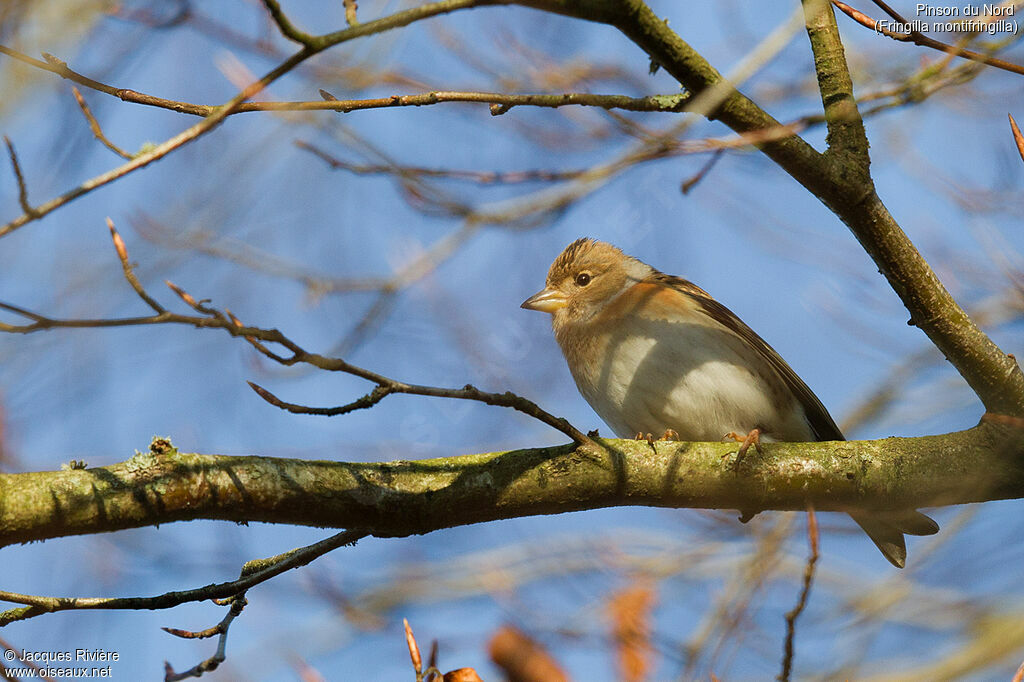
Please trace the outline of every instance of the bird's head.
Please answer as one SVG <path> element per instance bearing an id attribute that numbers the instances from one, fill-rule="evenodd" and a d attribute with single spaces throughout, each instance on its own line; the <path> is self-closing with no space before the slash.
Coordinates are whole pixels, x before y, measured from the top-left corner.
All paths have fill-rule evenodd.
<path id="1" fill-rule="evenodd" d="M 627 255 L 611 244 L 587 238 L 581 238 L 572 243 L 555 259 L 548 272 L 545 288 L 522 303 L 521 308 L 551 313 L 555 324 L 574 322 L 585 322 L 601 311 L 603 307 L 626 289 L 650 274 L 654 270 L 638 260 Z"/>

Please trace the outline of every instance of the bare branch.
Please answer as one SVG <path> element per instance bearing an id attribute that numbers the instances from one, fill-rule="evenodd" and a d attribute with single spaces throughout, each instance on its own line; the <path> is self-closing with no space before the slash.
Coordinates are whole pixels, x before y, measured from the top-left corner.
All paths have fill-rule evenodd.
<path id="1" fill-rule="evenodd" d="M 416 95 L 394 95 L 382 98 L 343 100 L 333 98 L 318 102 L 275 102 L 253 103 L 251 110 L 330 110 L 348 113 L 355 110 L 430 105 L 448 102 L 490 103 L 492 115 L 502 115 L 515 106 L 528 106 L 546 108 L 557 108 L 565 106 L 578 106 L 646 112 L 678 113 L 684 111 L 689 101 L 689 96 L 685 93 L 666 95 L 652 95 L 638 98 L 621 95 L 612 95 L 581 93 L 547 94 L 512 94 L 459 91 L 435 91 Z"/>
<path id="2" fill-rule="evenodd" d="M 124 151 L 108 139 L 102 130 L 101 126 L 92 113 L 86 102 L 77 87 L 72 86 L 72 91 L 75 98 L 87 121 L 94 136 L 110 150 L 127 160 L 131 160 L 132 155 Z"/>
<path id="3" fill-rule="evenodd" d="M 118 88 L 87 77 L 69 68 L 66 63 L 51 55 L 45 55 L 48 61 L 40 61 L 4 45 L 0 45 L 0 54 L 4 54 L 31 66 L 54 74 L 83 86 L 128 102 L 157 107 L 198 116 L 205 117 L 215 113 L 218 108 L 214 106 L 196 105 L 158 97 L 123 88 Z"/>
<path id="4" fill-rule="evenodd" d="M 23 208 L 23 215 L 0 227 L 1 237 L 93 190 L 147 165 L 213 129 L 241 105 L 272 82 L 312 56 L 332 46 L 360 37 L 398 28 L 423 19 L 478 5 L 495 4 L 496 0 L 441 0 L 319 37 L 309 37 L 302 50 L 288 58 L 261 78 L 248 86 L 227 102 L 217 107 L 197 107 L 159 98 L 147 98 L 131 91 L 117 89 L 71 71 L 64 62 L 50 55 L 44 55 L 48 62 L 40 62 L 0 44 L 0 52 L 36 67 L 52 72 L 86 86 L 122 98 L 204 116 L 204 120 L 147 152 L 136 156 L 124 165 L 88 180 L 80 186 L 42 204 L 31 211 Z M 277 5 L 276 0 L 267 0 L 268 6 Z M 308 37 L 296 30 L 294 36 Z"/>
<path id="5" fill-rule="evenodd" d="M 886 27 L 885 23 L 874 19 L 862 12 L 838 0 L 832 0 L 832 4 L 856 22 L 892 39 L 903 42 L 907 42 L 926 47 L 1014 73 L 1024 75 L 1024 67 L 1013 63 L 936 40 L 916 30 L 905 32 L 894 31 Z M 903 26 L 913 26 L 909 21 L 881 0 L 872 1 Z"/>
<path id="6" fill-rule="evenodd" d="M 318 157 L 334 169 L 344 170 L 359 175 L 384 174 L 398 174 L 412 176 L 434 178 L 448 178 L 473 182 L 484 185 L 501 184 L 512 184 L 538 181 L 543 182 L 555 182 L 575 179 L 587 171 L 583 170 L 556 171 L 540 170 L 510 171 L 506 172 L 492 171 L 477 171 L 453 169 L 430 168 L 414 166 L 394 166 L 382 164 L 355 164 L 337 158 L 312 143 L 301 140 L 295 140 L 294 145 Z"/>
<path id="7" fill-rule="evenodd" d="M 292 40 L 301 44 L 306 47 L 311 47 L 314 39 L 312 35 L 297 29 L 283 12 L 277 0 L 262 0 L 267 9 L 271 17 L 276 24 L 283 35 Z"/>
<path id="8" fill-rule="evenodd" d="M 684 195 L 689 193 L 712 169 L 724 154 L 725 149 L 720 149 L 715 151 L 704 165 L 697 172 L 683 182 L 679 188 Z"/>
<path id="9" fill-rule="evenodd" d="M 422 660 L 419 648 L 412 630 L 407 619 L 403 619 L 404 630 L 406 642 L 415 673 L 418 680 L 422 678 Z"/>
<path id="10" fill-rule="evenodd" d="M 806 606 L 813 580 L 816 564 L 819 557 L 819 540 L 817 519 L 812 505 L 807 511 L 808 534 L 810 551 L 803 576 L 802 587 L 797 604 L 785 615 L 786 629 L 782 670 L 778 678 L 782 682 L 788 682 L 791 674 L 794 651 L 795 627 L 796 621 Z"/>
<path id="11" fill-rule="evenodd" d="M 363 531 L 345 530 L 316 543 L 269 558 L 247 562 L 243 567 L 240 578 L 233 581 L 186 590 L 168 592 L 154 597 L 88 598 L 68 597 L 52 597 L 21 594 L 0 590 L 0 601 L 24 604 L 25 608 L 11 609 L 0 614 L 0 627 L 12 622 L 58 611 L 71 610 L 85 610 L 168 609 L 185 603 L 233 597 L 286 571 L 306 565 L 321 556 L 342 546 L 353 545 L 369 533 Z"/>
<path id="12" fill-rule="evenodd" d="M 317 408 L 284 402 L 265 389 L 253 382 L 248 381 L 249 386 L 262 398 L 270 404 L 292 413 L 328 416 L 335 416 L 345 414 L 360 409 L 366 409 L 372 407 L 394 391 L 386 385 L 380 385 L 376 387 L 368 394 L 346 405 L 332 408 Z"/>
<path id="13" fill-rule="evenodd" d="M 411 461 L 353 462 L 183 453 L 166 444 L 116 465 L 96 468 L 0 475 L 0 495 L 20 503 L 0 507 L 0 545 L 145 526 L 181 520 L 210 519 L 351 528 L 383 537 L 406 535 L 498 519 L 626 505 L 750 510 L 805 510 L 810 502 L 817 511 L 892 510 L 1024 497 L 1024 430 L 986 422 L 970 430 L 935 436 L 858 441 L 764 444 L 764 455 L 748 457 L 738 473 L 732 468 L 736 444 L 664 442 L 601 439 L 578 446 L 562 446 Z M 192 591 L 161 601 L 140 602 L 138 608 L 160 608 L 198 598 L 228 597 L 256 583 L 236 583 L 208 592 Z M 48 598 L 16 598 L 0 592 L 0 598 L 50 611 L 73 607 Z M 86 600 L 84 608 L 111 608 L 106 600 Z M 135 608 L 137 603 L 121 600 L 116 608 Z M 54 491 L 59 491 L 59 508 L 54 507 Z"/>
<path id="14" fill-rule="evenodd" d="M 188 639 L 219 636 L 218 645 L 216 651 L 212 656 L 193 667 L 181 673 L 175 673 L 169 662 L 165 662 L 165 682 L 176 682 L 193 677 L 201 677 L 204 673 L 214 671 L 226 658 L 226 647 L 228 631 L 231 624 L 248 603 L 243 592 L 230 599 L 230 609 L 223 619 L 215 626 L 206 630 L 198 632 L 193 632 L 172 628 L 162 627 L 163 630 L 175 636 Z"/>
<path id="15" fill-rule="evenodd" d="M 30 204 L 28 200 L 26 183 L 19 163 L 17 155 L 9 138 L 5 135 L 3 139 L 5 143 L 16 179 L 18 187 L 18 199 L 23 212 L 27 215 L 33 215 L 37 212 Z"/>
<path id="16" fill-rule="evenodd" d="M 241 103 L 261 90 L 268 84 L 289 71 L 308 57 L 307 53 L 301 52 L 294 55 L 260 79 L 251 84 L 209 116 L 193 126 L 144 153 L 138 155 L 124 165 L 95 177 L 62 195 L 41 204 L 32 211 L 25 211 L 22 216 L 0 227 L 0 238 L 32 221 L 44 216 L 79 197 L 122 177 L 157 160 L 208 132 L 218 125 Z"/>
<path id="17" fill-rule="evenodd" d="M 106 221 L 119 259 L 121 263 L 124 275 L 129 284 L 141 299 L 158 314 L 166 313 L 166 309 L 151 297 L 144 289 L 138 279 L 135 275 L 132 267 L 128 260 L 127 250 L 123 240 L 117 231 L 111 219 L 107 216 Z"/>
<path id="18" fill-rule="evenodd" d="M 33 324 L 23 325 L 0 324 L 0 332 L 29 333 L 46 329 L 133 326 L 148 324 L 183 324 L 197 327 L 222 329 L 234 336 L 244 338 L 266 356 L 285 366 L 303 363 L 325 370 L 342 372 L 362 378 L 377 385 L 370 393 L 346 405 L 330 408 L 314 408 L 282 401 L 265 389 L 251 382 L 250 386 L 267 402 L 294 413 L 333 416 L 371 407 L 392 393 L 396 393 L 476 401 L 495 406 L 508 407 L 532 417 L 566 434 L 576 444 L 589 443 L 590 439 L 564 419 L 548 413 L 532 401 L 509 392 L 495 393 L 482 391 L 469 384 L 457 389 L 411 384 L 395 380 L 336 358 L 308 352 L 276 329 L 262 329 L 245 325 L 229 311 L 223 312 L 194 297 L 170 281 L 164 282 L 183 302 L 202 316 L 198 317 L 171 313 L 147 294 L 128 265 L 126 247 L 108 218 L 108 225 L 126 277 L 134 290 L 158 314 L 146 317 L 94 320 L 62 320 L 46 317 L 17 306 L 0 302 L 0 308 L 33 320 Z M 289 358 L 269 351 L 260 341 L 282 345 L 292 353 Z"/>
<path id="19" fill-rule="evenodd" d="M 1013 117 L 1012 114 L 1008 114 L 1012 132 L 1018 151 L 1021 156 L 1022 160 L 1024 160 L 1024 136 Z"/>

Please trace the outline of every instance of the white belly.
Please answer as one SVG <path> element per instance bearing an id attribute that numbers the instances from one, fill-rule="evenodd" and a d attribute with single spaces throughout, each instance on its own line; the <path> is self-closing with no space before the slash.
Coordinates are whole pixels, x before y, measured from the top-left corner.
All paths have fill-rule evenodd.
<path id="1" fill-rule="evenodd" d="M 657 320 L 640 320 L 618 338 L 608 335 L 590 340 L 602 347 L 605 362 L 598 366 L 582 364 L 567 357 L 578 388 L 587 401 L 619 437 L 632 437 L 639 433 L 661 436 L 667 428 L 676 431 L 682 440 L 715 441 L 730 432 L 745 433 L 754 428 L 764 429 L 766 440 L 811 440 L 810 429 L 800 409 L 772 369 L 757 355 L 750 352 L 739 338 L 719 328 L 697 324 L 683 324 Z"/>

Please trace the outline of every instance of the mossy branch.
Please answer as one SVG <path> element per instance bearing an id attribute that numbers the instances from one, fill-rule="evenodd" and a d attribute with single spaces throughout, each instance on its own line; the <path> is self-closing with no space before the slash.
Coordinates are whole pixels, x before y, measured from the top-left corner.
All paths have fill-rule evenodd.
<path id="1" fill-rule="evenodd" d="M 497 519 L 627 505 L 758 510 L 804 510 L 810 501 L 818 511 L 932 506 L 1024 497 L 1024 434 L 1022 430 L 990 423 L 969 430 L 936 436 L 846 442 L 766 444 L 763 455 L 749 455 L 737 472 L 732 468 L 736 444 L 597 440 L 596 444 L 531 449 L 413 461 L 360 463 L 181 453 L 166 443 L 112 466 L 60 471 L 0 475 L 0 545 L 200 519 L 266 522 L 357 529 L 379 536 L 402 536 Z"/>

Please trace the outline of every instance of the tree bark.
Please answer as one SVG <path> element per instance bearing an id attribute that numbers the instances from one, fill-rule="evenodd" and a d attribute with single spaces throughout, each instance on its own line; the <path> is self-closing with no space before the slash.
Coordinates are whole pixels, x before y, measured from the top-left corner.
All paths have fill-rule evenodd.
<path id="1" fill-rule="evenodd" d="M 889 509 L 945 505 L 1024 497 L 1024 430 L 986 423 L 965 431 L 936 436 L 844 442 L 764 444 L 764 454 L 752 453 L 734 470 L 736 444 L 597 440 L 597 445 L 551 447 L 413 461 L 361 463 L 179 453 L 166 439 L 156 439 L 149 451 L 108 467 L 0 475 L 0 545 L 199 519 L 265 522 L 366 530 L 377 536 L 402 536 L 497 519 L 629 505 L 760 510 L 804 510 L 810 502 L 820 511 L 845 511 L 858 508 Z"/>

